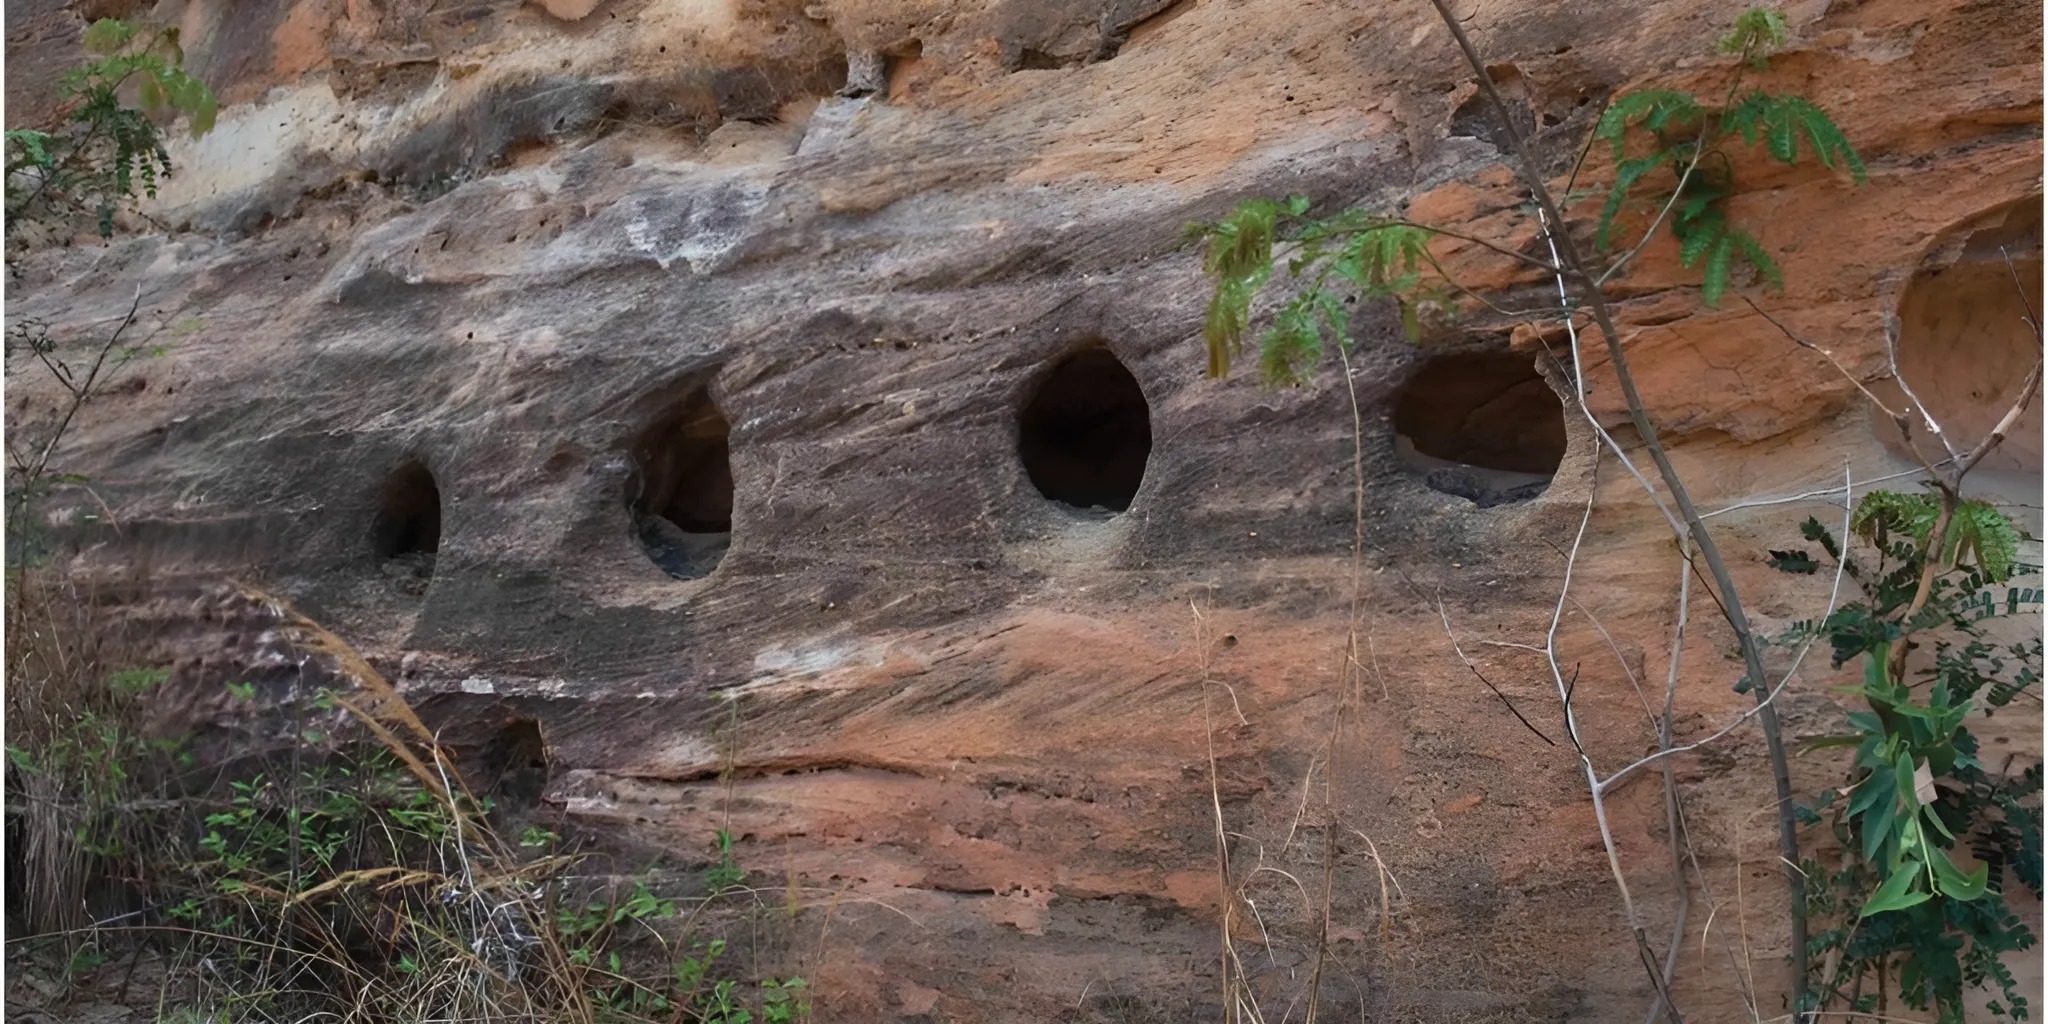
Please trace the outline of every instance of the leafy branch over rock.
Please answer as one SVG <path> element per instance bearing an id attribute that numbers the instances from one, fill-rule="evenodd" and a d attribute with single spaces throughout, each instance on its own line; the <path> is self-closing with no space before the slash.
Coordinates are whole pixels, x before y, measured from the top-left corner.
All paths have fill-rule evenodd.
<path id="1" fill-rule="evenodd" d="M 1621 271 L 1667 218 L 1679 241 L 1681 264 L 1702 269 L 1701 299 L 1709 308 L 1719 306 L 1740 263 L 1750 264 L 1767 287 L 1782 287 L 1782 273 L 1775 259 L 1753 235 L 1730 221 L 1726 203 L 1737 194 L 1728 144 L 1738 138 L 1751 145 L 1761 142 L 1774 159 L 1791 166 L 1809 154 L 1825 168 L 1846 170 L 1858 184 L 1866 179 L 1864 166 L 1845 135 L 1826 113 L 1803 96 L 1740 91 L 1745 68 L 1763 67 L 1785 38 L 1783 15 L 1760 7 L 1743 15 L 1718 47 L 1741 58 L 1718 106 L 1678 89 L 1648 89 L 1619 95 L 1602 114 L 1590 140 L 1611 146 L 1616 169 L 1596 221 L 1596 249 L 1607 251 L 1621 215 L 1634 199 L 1659 212 L 1635 246 L 1615 259 L 1599 277 L 1601 283 Z M 1468 293 L 1432 255 L 1427 244 L 1434 236 L 1458 237 L 1549 271 L 1549 265 L 1507 248 L 1378 211 L 1352 207 L 1328 216 L 1312 216 L 1310 199 L 1248 199 L 1218 222 L 1190 225 L 1189 236 L 1208 242 L 1204 271 L 1216 282 L 1205 320 L 1209 376 L 1226 377 L 1250 330 L 1253 304 L 1273 278 L 1278 258 L 1284 255 L 1292 293 L 1282 301 L 1259 339 L 1259 374 L 1270 385 L 1295 385 L 1309 380 L 1330 342 L 1349 345 L 1351 311 L 1370 300 L 1392 300 L 1410 341 L 1421 337 L 1422 310 L 1431 306 L 1448 310 L 1453 293 Z M 1660 170 L 1669 172 L 1667 184 L 1650 188 Z"/>
<path id="2" fill-rule="evenodd" d="M 1993 775 L 1980 761 L 1980 745 L 1965 723 L 1980 703 L 1994 712 L 2031 690 L 2041 677 L 2042 639 L 2000 647 L 1986 641 L 1981 621 L 2001 613 L 1987 592 L 2014 573 L 2018 533 L 2002 513 L 1982 501 L 1955 502 L 1946 538 L 1934 535 L 1942 506 L 1932 495 L 1877 492 L 1865 496 L 1849 520 L 1855 537 L 1877 550 L 1877 564 L 1860 563 L 1815 519 L 1800 528 L 1863 589 L 1865 599 L 1842 605 L 1823 621 L 1796 623 L 1780 641 L 1795 644 L 1825 637 L 1837 668 L 1861 659 L 1864 680 L 1844 692 L 1861 698 L 1868 709 L 1848 713 L 1849 732 L 1812 741 L 1807 748 L 1855 747 L 1848 781 L 1823 792 L 1800 816 L 1810 826 L 1826 823 L 1841 852 L 1834 868 L 1809 860 L 1804 872 L 1815 881 L 1809 912 L 1826 926 L 1812 937 L 1812 952 L 1823 960 L 1816 986 L 1822 1000 L 1861 1013 L 1883 1012 L 1882 995 L 1865 991 L 1866 981 L 1898 969 L 1901 998 L 1915 1009 L 1934 1008 L 1941 1022 L 1962 1021 L 1967 987 L 1990 985 L 1994 1014 L 2027 1020 L 2027 1002 L 1998 955 L 2032 948 L 2036 938 L 2001 898 L 2008 873 L 2038 897 L 2041 891 L 2040 764 L 2014 776 Z M 1932 635 L 1932 662 L 1909 674 L 1896 671 L 1917 635 Z M 1921 576 L 1931 567 L 1937 575 L 1927 597 L 1919 597 Z M 1963 848 L 1973 854 L 1974 868 L 1955 860 Z"/>
<path id="3" fill-rule="evenodd" d="M 218 102 L 209 87 L 183 69 L 184 56 L 175 27 L 159 29 L 103 18 L 86 29 L 82 45 L 96 59 L 70 71 L 60 80 L 57 91 L 69 108 L 56 124 L 41 128 L 11 128 L 6 131 L 6 235 L 12 240 L 19 225 L 30 220 L 64 219 L 79 211 L 90 211 L 101 237 L 112 237 L 116 208 L 140 194 L 154 199 L 159 180 L 170 175 L 171 165 L 160 137 L 158 118 L 183 116 L 193 137 L 205 135 L 214 125 Z M 123 100 L 130 88 L 140 108 Z"/>

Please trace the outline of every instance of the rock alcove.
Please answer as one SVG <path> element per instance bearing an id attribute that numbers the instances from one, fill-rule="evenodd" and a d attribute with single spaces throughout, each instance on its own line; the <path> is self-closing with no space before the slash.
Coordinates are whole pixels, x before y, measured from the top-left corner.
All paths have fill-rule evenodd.
<path id="1" fill-rule="evenodd" d="M 1024 408 L 1019 423 L 1019 455 L 1031 483 L 1043 497 L 1077 508 L 1122 512 L 1129 508 L 1141 485 L 1152 445 L 1149 405 L 1135 377 L 1109 349 L 1094 346 L 1062 359 L 1041 379 Z"/>
<path id="2" fill-rule="evenodd" d="M 432 576 L 441 535 L 441 500 L 437 484 L 430 470 L 419 460 L 411 460 L 394 469 L 385 479 L 380 489 L 377 510 L 371 526 L 371 540 L 373 551 L 388 573 L 405 580 L 422 582 Z"/>
<path id="3" fill-rule="evenodd" d="M 671 577 L 690 581 L 708 576 L 723 558 L 731 541 L 734 492 L 729 446 L 730 424 L 705 387 L 700 386 L 662 413 L 632 444 L 633 474 L 627 486 L 634 533 L 650 559 Z"/>
<path id="4" fill-rule="evenodd" d="M 1898 369 L 1927 409 L 1959 448 L 1973 445 L 1988 434 L 2013 404 L 2040 349 L 2028 320 L 2041 305 L 2043 215 L 2039 196 L 1978 220 L 1950 261 L 1920 269 L 1903 289 L 1898 309 Z M 1984 471 L 2038 476 L 2042 471 L 2042 401 L 2035 400 L 2002 444 L 1980 464 Z M 1910 454 L 1896 427 L 1882 411 L 1872 409 L 1872 427 L 1886 447 L 1902 455 Z M 1896 383 L 1879 380 L 1873 388 L 1894 409 L 1904 405 Z M 1944 457 L 1940 443 L 1918 430 L 1915 439 L 1928 459 Z"/>
<path id="5" fill-rule="evenodd" d="M 1547 488 L 1567 450 L 1561 400 L 1526 355 L 1483 351 L 1441 355 L 1426 362 L 1403 389 L 1393 417 L 1400 461 L 1432 489 L 1466 499 L 1482 508 L 1535 498 Z"/>

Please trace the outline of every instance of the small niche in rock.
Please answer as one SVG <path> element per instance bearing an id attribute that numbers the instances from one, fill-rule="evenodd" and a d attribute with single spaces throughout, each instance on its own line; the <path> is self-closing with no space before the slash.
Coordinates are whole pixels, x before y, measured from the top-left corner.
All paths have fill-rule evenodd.
<path id="1" fill-rule="evenodd" d="M 734 488 L 729 451 L 729 422 L 711 399 L 707 388 L 699 386 L 640 434 L 632 446 L 634 472 L 627 486 L 634 531 L 651 560 L 675 579 L 693 580 L 708 576 L 723 558 L 731 539 Z"/>
<path id="2" fill-rule="evenodd" d="M 1503 128 L 1493 103 L 1483 88 L 1453 110 L 1448 135 L 1475 138 L 1484 141 L 1504 153 L 1512 150 L 1511 140 Z M 1529 101 L 1525 78 L 1514 64 L 1493 65 L 1487 69 L 1488 75 L 1515 123 L 1516 129 L 1526 138 L 1533 133 L 1537 120 Z"/>
<path id="3" fill-rule="evenodd" d="M 1964 231 L 1952 230 L 1939 250 L 1948 258 L 1915 274 L 1903 292 L 1898 309 L 1898 370 L 1933 417 L 1962 449 L 1986 436 L 2011 407 L 2042 349 L 2027 321 L 2042 307 L 2043 213 L 2038 195 L 1978 219 Z M 1989 473 L 2017 473 L 2038 477 L 2043 468 L 2041 399 L 2036 396 L 2004 441 L 1979 464 Z M 1911 455 L 1891 418 L 1873 408 L 1871 424 L 1883 444 L 1899 455 Z M 1893 380 L 1876 382 L 1872 388 L 1891 408 L 1904 408 L 1907 401 Z M 1916 430 L 1913 440 L 1927 459 L 1944 457 L 1941 443 Z"/>
<path id="4" fill-rule="evenodd" d="M 441 532 L 440 496 L 433 475 L 422 462 L 414 460 L 401 465 L 387 476 L 380 491 L 379 506 L 372 525 L 371 536 L 373 549 L 386 573 L 399 580 L 407 590 L 423 591 L 425 582 L 432 576 Z"/>
<path id="5" fill-rule="evenodd" d="M 1088 348 L 1061 361 L 1042 379 L 1023 410 L 1019 425 L 1019 453 L 1030 481 L 1044 497 L 1081 509 L 1109 513 L 1127 511 L 1142 482 L 1152 443 L 1148 403 L 1136 379 L 1108 348 Z"/>
<path id="6" fill-rule="evenodd" d="M 1393 417 L 1400 460 L 1432 489 L 1466 499 L 1482 508 L 1535 498 L 1548 487 L 1567 448 L 1562 403 L 1553 389 L 1536 371 L 1531 357 L 1507 352 L 1475 352 L 1437 357 L 1427 362 L 1403 389 Z"/>
<path id="7" fill-rule="evenodd" d="M 481 752 L 481 778 L 488 780 L 489 792 L 496 795 L 500 804 L 514 810 L 527 810 L 537 806 L 549 779 L 549 758 L 542 731 L 535 719 L 517 718 L 507 723 Z"/>

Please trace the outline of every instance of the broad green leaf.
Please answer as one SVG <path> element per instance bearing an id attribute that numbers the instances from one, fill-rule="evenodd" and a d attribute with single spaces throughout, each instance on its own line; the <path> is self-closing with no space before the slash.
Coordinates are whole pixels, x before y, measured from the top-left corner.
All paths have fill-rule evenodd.
<path id="1" fill-rule="evenodd" d="M 1916 796 L 1916 799 L 1922 799 L 1922 805 L 1919 812 L 1925 824 L 1931 827 L 1951 843 L 1956 842 L 1956 837 L 1949 829 L 1932 806 L 1928 805 L 1924 798 Z M 1937 857 L 1933 859 L 1938 861 L 1944 858 Z"/>
<path id="2" fill-rule="evenodd" d="M 1989 866 L 1981 863 L 1968 874 L 1963 873 L 1948 856 L 1937 852 L 1930 860 L 1937 880 L 1937 885 L 1944 896 L 1964 902 L 1977 900 L 1988 894 Z"/>
<path id="3" fill-rule="evenodd" d="M 1865 918 L 1883 912 L 1906 909 L 1931 899 L 1931 893 L 1911 891 L 1911 887 L 1922 868 L 1919 864 L 1908 861 L 1906 867 L 1893 873 L 1862 907 L 1859 915 Z"/>
<path id="4" fill-rule="evenodd" d="M 92 23 L 83 34 L 82 45 L 87 52 L 98 55 L 112 54 L 128 43 L 137 31 L 133 25 L 114 19 L 102 18 Z"/>
<path id="5" fill-rule="evenodd" d="M 1895 838 L 1894 829 L 1897 819 L 1896 791 L 1888 784 L 1885 788 L 1884 799 L 1870 807 L 1864 815 L 1861 822 L 1864 860 L 1875 863 L 1888 843 Z"/>
<path id="6" fill-rule="evenodd" d="M 1916 762 L 1910 753 L 1906 753 L 1893 763 L 1893 770 L 1895 774 L 1895 789 L 1909 813 L 1917 811 L 1920 805 L 1916 792 L 1915 777 Z M 1910 820 L 1905 823 L 1909 830 L 1915 827 Z"/>
<path id="7" fill-rule="evenodd" d="M 1855 789 L 1846 811 L 1853 816 L 1861 814 L 1884 803 L 1889 803 L 1892 799 L 1892 776 L 1880 773 L 1871 773 Z"/>
<path id="8" fill-rule="evenodd" d="M 211 92 L 207 91 L 194 103 L 188 111 L 191 135 L 195 138 L 202 136 L 211 131 L 215 124 L 217 113 L 217 101 Z"/>
<path id="9" fill-rule="evenodd" d="M 1799 753 L 1803 755 L 1820 750 L 1846 746 L 1857 746 L 1864 738 L 1859 734 L 1844 734 L 1817 738 L 1808 741 L 1801 745 Z"/>

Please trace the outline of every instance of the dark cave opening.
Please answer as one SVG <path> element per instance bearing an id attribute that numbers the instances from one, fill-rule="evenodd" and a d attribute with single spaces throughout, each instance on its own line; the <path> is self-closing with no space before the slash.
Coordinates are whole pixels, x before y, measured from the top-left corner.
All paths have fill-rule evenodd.
<path id="1" fill-rule="evenodd" d="M 411 460 L 392 471 L 383 482 L 371 531 L 373 549 L 380 560 L 395 560 L 416 563 L 424 575 L 431 574 L 433 558 L 437 555 L 441 532 L 441 508 L 440 495 L 433 475 L 421 461 Z"/>
<path id="2" fill-rule="evenodd" d="M 1400 459 L 1433 489 L 1461 497 L 1483 508 L 1533 498 L 1545 491 L 1565 453 L 1567 443 L 1561 399 L 1537 371 L 1530 356 L 1504 352 L 1473 352 L 1440 356 L 1428 362 L 1405 386 L 1395 410 L 1394 423 Z"/>
<path id="3" fill-rule="evenodd" d="M 650 559 L 673 578 L 689 580 L 708 576 L 722 559 L 730 544 L 734 495 L 729 446 L 730 423 L 702 385 L 670 409 L 639 435 L 632 447 L 634 472 L 627 488 L 635 533 Z"/>
<path id="4" fill-rule="evenodd" d="M 1120 513 L 1128 509 L 1141 485 L 1152 445 L 1149 406 L 1135 377 L 1107 348 L 1086 349 L 1057 363 L 1039 384 L 1022 413 L 1019 426 L 1019 453 L 1030 481 L 1044 497 L 1083 509 L 1098 507 Z"/>
<path id="5" fill-rule="evenodd" d="M 501 805 L 513 810 L 530 810 L 536 807 L 549 779 L 550 757 L 539 723 L 535 719 L 521 717 L 509 720 L 482 752 L 479 777 L 488 781 L 489 791 L 497 797 Z"/>

